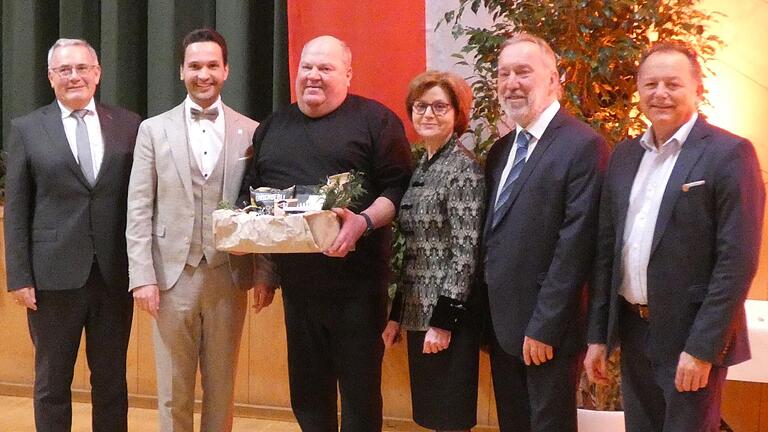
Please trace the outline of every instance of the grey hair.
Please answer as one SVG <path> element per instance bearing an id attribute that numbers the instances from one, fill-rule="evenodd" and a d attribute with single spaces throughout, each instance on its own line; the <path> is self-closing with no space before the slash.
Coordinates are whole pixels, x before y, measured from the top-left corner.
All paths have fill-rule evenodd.
<path id="1" fill-rule="evenodd" d="M 59 48 L 70 46 L 82 46 L 86 47 L 91 55 L 95 59 L 95 64 L 99 64 L 98 56 L 94 48 L 86 41 L 82 39 L 59 38 L 53 45 L 49 50 L 47 56 L 47 64 L 50 69 L 54 51 Z"/>
<path id="2" fill-rule="evenodd" d="M 501 53 L 506 47 L 520 43 L 525 42 L 531 43 L 537 46 L 545 59 L 545 62 L 550 70 L 560 77 L 558 70 L 558 61 L 557 56 L 549 44 L 543 39 L 535 35 L 525 32 L 519 32 L 514 34 L 502 43 L 498 52 Z M 556 94 L 558 98 L 562 97 L 562 86 L 559 78 L 556 82 Z"/>

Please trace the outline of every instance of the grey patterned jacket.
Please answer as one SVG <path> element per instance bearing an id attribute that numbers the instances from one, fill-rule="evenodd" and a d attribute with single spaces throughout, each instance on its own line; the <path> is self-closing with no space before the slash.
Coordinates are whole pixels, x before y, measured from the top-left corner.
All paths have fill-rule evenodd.
<path id="1" fill-rule="evenodd" d="M 389 318 L 399 322 L 405 330 L 427 330 L 430 326 L 452 330 L 458 322 L 465 309 L 478 257 L 478 246 L 482 227 L 485 198 L 485 186 L 481 168 L 474 155 L 454 137 L 429 160 L 425 153 L 416 166 L 408 188 L 400 204 L 399 223 L 405 239 L 405 250 L 402 273 L 398 281 L 398 289 Z"/>

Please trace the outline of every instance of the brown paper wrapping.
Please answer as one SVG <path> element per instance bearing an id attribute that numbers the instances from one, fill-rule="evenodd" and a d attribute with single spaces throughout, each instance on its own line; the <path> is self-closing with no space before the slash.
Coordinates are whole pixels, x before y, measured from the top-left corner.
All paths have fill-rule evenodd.
<path id="1" fill-rule="evenodd" d="M 257 215 L 231 210 L 216 210 L 213 214 L 213 226 L 215 245 L 217 250 L 229 252 L 252 253 L 306 253 L 321 252 L 329 247 L 339 233 L 340 227 L 337 215 L 330 211 L 319 211 L 283 216 Z"/>

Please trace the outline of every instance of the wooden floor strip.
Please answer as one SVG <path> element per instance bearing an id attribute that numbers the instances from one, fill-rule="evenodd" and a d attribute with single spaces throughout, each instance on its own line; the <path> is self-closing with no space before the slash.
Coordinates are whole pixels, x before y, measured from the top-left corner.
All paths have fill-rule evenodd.
<path id="1" fill-rule="evenodd" d="M 0 432 L 34 432 L 33 404 L 32 399 L 24 397 L 0 396 Z M 233 432 L 300 432 L 300 429 L 296 423 L 252 418 L 236 417 L 234 423 Z M 157 432 L 157 411 L 152 409 L 136 408 L 129 408 L 129 432 Z M 91 414 L 91 404 L 75 402 L 73 406 L 73 419 L 72 432 L 91 432 L 90 420 Z M 199 414 L 195 414 L 195 429 L 199 431 L 199 424 L 200 418 Z"/>

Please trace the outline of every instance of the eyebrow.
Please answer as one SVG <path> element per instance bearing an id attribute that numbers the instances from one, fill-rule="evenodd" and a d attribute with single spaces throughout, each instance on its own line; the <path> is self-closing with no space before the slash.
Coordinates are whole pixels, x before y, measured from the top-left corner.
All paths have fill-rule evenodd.
<path id="1" fill-rule="evenodd" d="M 202 64 L 219 64 L 223 63 L 219 60 L 192 60 L 185 63 L 188 64 L 193 65 Z"/>

